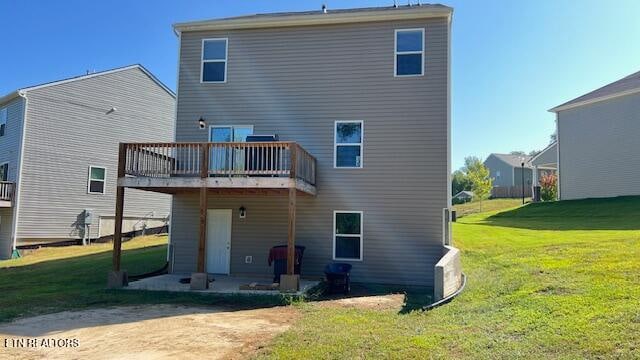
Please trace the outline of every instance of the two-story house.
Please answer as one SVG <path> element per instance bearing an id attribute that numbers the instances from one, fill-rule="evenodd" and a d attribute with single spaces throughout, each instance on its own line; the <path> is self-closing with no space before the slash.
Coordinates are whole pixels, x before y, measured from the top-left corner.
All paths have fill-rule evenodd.
<path id="1" fill-rule="evenodd" d="M 294 245 L 305 246 L 300 276 L 320 278 L 328 262 L 352 263 L 352 280 L 362 282 L 425 285 L 435 284 L 435 266 L 447 250 L 449 228 L 447 213 L 450 203 L 450 30 L 452 9 L 441 5 L 410 6 L 265 14 L 175 24 L 174 28 L 179 37 L 179 74 L 175 144 L 122 144 L 119 186 L 123 188 L 140 188 L 173 194 L 170 269 L 175 274 L 192 274 L 191 288 L 207 288 L 203 273 L 266 276 L 271 272 L 267 259 L 273 245 L 288 245 L 288 274 L 282 277 L 281 288 L 297 287 L 298 275 L 294 273 Z M 111 285 L 124 281 L 119 264 L 120 245 L 116 237 Z"/>
<path id="2" fill-rule="evenodd" d="M 124 67 L 20 89 L 0 97 L 0 259 L 8 259 L 16 248 L 83 239 L 88 240 L 113 234 L 114 226 L 118 143 L 122 141 L 171 141 L 173 137 L 173 122 L 175 110 L 175 94 L 140 64 Z M 165 223 L 170 209 L 170 196 L 132 189 L 125 212 L 124 230 L 139 230 L 143 227 L 158 227 Z"/>

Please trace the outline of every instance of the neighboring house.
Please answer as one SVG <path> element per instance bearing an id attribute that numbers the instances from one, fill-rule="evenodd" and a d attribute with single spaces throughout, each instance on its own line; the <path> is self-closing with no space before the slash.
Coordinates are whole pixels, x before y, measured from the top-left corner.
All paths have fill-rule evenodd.
<path id="1" fill-rule="evenodd" d="M 174 194 L 170 240 L 172 273 L 192 273 L 192 288 L 206 287 L 199 273 L 266 276 L 273 271 L 266 262 L 272 245 L 290 245 L 288 273 L 281 284 L 298 281 L 293 272 L 293 244 L 305 246 L 301 276 L 319 278 L 328 262 L 352 263 L 352 281 L 424 285 L 441 284 L 434 275 L 444 253 L 453 254 L 448 245 L 450 194 L 450 33 L 451 9 L 442 4 L 259 15 L 175 24 L 180 43 L 176 144 L 168 144 L 158 150 L 127 145 L 120 150 L 124 161 L 119 184 L 124 187 L 147 188 Z M 139 162 L 130 160 L 141 152 L 165 161 L 151 169 L 136 170 Z M 276 135 L 280 142 L 259 142 L 251 134 Z M 445 276 L 459 281 L 459 266 L 453 272 L 445 271 Z M 119 246 L 116 242 L 114 261 L 119 262 Z M 123 275 L 115 266 L 114 279 Z M 458 257 L 446 256 L 444 263 Z"/>
<path id="2" fill-rule="evenodd" d="M 640 195 L 640 158 L 638 154 L 640 147 L 638 137 L 640 133 L 640 71 L 554 108 L 549 111 L 556 113 L 558 166 L 559 183 L 558 188 L 559 198 L 563 200 L 587 198 L 612 197 L 627 195 Z"/>
<path id="3" fill-rule="evenodd" d="M 457 193 L 457 194 L 453 196 L 452 200 L 456 203 L 465 203 L 470 201 L 473 200 L 474 194 L 473 192 L 469 191 L 461 191 Z"/>
<path id="4" fill-rule="evenodd" d="M 558 173 L 557 172 L 557 142 L 555 141 L 550 144 L 544 149 L 529 159 L 529 163 L 533 169 L 533 179 L 532 183 L 533 187 L 540 186 L 540 179 L 544 176 Z"/>
<path id="5" fill-rule="evenodd" d="M 531 164 L 529 162 L 532 156 L 512 154 L 503 154 L 491 153 L 483 163 L 489 169 L 493 184 L 492 197 L 517 197 L 521 196 L 522 190 L 522 184 L 524 179 L 525 196 L 531 196 L 531 187 L 533 179 L 533 173 Z M 521 164 L 524 162 L 524 170 Z"/>
<path id="6" fill-rule="evenodd" d="M 116 69 L 20 89 L 0 98 L 0 218 L 0 259 L 9 258 L 16 246 L 40 244 L 72 239 L 92 238 L 113 234 L 118 142 L 168 141 L 173 138 L 175 95 L 142 66 L 133 65 Z M 160 226 L 165 223 L 170 207 L 170 196 L 131 189 L 126 207 L 125 229 Z"/>

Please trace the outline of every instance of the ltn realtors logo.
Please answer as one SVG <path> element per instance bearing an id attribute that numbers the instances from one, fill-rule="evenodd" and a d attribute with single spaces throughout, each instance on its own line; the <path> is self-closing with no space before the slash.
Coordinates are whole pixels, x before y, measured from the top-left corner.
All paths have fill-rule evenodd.
<path id="1" fill-rule="evenodd" d="M 74 348 L 79 347 L 79 339 L 54 338 L 18 338 L 14 339 L 8 338 L 3 339 L 3 344 L 5 348 Z"/>

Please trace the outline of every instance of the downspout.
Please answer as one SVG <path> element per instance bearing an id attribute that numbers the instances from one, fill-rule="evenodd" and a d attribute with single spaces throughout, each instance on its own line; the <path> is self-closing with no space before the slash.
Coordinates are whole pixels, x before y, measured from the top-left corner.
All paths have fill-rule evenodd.
<path id="1" fill-rule="evenodd" d="M 177 122 L 178 106 L 179 82 L 181 51 L 181 33 L 174 28 L 174 34 L 178 37 L 177 61 L 175 101 L 174 109 L 173 142 L 176 142 Z M 167 261 L 169 264 L 168 272 L 173 274 L 175 256 L 174 251 L 172 244 L 172 234 L 174 227 L 174 218 L 173 207 L 174 197 L 175 196 L 171 195 L 171 199 L 170 206 L 168 239 L 167 254 Z"/>
<path id="2" fill-rule="evenodd" d="M 12 249 L 14 254 L 17 250 L 18 226 L 19 215 L 22 184 L 22 177 L 24 153 L 26 134 L 28 107 L 28 99 L 25 92 L 19 90 L 18 95 L 24 99 L 24 103 L 22 123 L 22 133 L 20 141 L 20 147 L 18 159 L 18 172 L 16 178 L 16 187 L 14 195 L 15 196 L 14 201 L 13 219 L 12 230 L 12 241 L 13 239 Z"/>

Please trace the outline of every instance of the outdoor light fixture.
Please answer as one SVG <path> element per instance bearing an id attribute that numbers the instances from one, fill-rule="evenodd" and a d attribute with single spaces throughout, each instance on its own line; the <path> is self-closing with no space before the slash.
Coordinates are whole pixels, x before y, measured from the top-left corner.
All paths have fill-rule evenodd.
<path id="1" fill-rule="evenodd" d="M 246 208 L 243 206 L 242 205 L 239 209 L 239 217 L 242 218 L 246 218 Z"/>
<path id="2" fill-rule="evenodd" d="M 200 130 L 201 129 L 205 129 L 206 125 L 205 119 L 202 117 L 201 116 L 199 120 L 198 121 Z"/>

